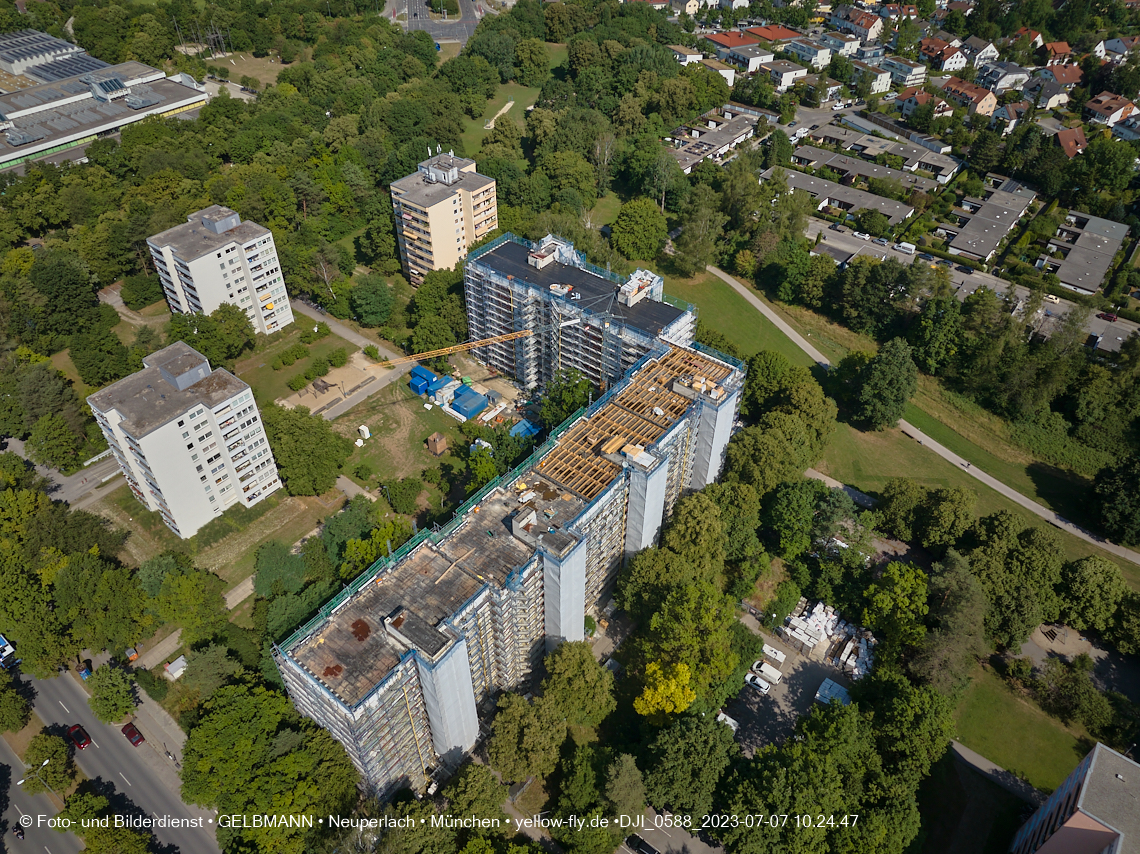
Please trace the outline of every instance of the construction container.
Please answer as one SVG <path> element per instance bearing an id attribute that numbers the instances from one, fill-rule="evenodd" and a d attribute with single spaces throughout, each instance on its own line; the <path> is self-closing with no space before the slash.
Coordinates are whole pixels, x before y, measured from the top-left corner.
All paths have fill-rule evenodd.
<path id="1" fill-rule="evenodd" d="M 487 400 L 484 396 L 474 392 L 471 392 L 467 394 L 459 395 L 452 401 L 451 408 L 466 418 L 470 418 L 476 415 L 484 409 L 487 405 Z"/>
<path id="2" fill-rule="evenodd" d="M 412 376 L 417 376 L 425 378 L 429 383 L 435 380 L 437 376 L 434 372 L 420 365 L 416 365 L 410 372 Z"/>
<path id="3" fill-rule="evenodd" d="M 428 390 L 431 381 L 422 376 L 412 375 L 410 379 L 410 387 L 413 392 L 418 395 L 422 395 Z"/>
<path id="4" fill-rule="evenodd" d="M 441 389 L 447 386 L 452 380 L 448 377 L 438 377 L 431 381 L 428 387 L 428 393 L 433 395 Z"/>

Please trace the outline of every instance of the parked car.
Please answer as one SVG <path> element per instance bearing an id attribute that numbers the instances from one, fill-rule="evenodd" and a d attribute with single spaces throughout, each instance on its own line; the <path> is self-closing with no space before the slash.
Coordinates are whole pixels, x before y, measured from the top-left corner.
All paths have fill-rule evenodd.
<path id="1" fill-rule="evenodd" d="M 656 849 L 636 834 L 629 837 L 625 840 L 625 845 L 636 854 L 659 854 Z"/>
<path id="2" fill-rule="evenodd" d="M 1050 294 L 1046 294 L 1043 298 L 1045 302 L 1053 304 L 1059 304 L 1061 300 L 1056 295 Z"/>
<path id="3" fill-rule="evenodd" d="M 944 266 L 948 268 L 952 268 L 953 264 L 948 260 L 944 259 L 940 259 L 936 261 L 936 265 Z"/>
<path id="4" fill-rule="evenodd" d="M 918 256 L 921 260 L 932 262 L 935 260 L 934 256 L 927 253 L 923 253 Z"/>
<path id="5" fill-rule="evenodd" d="M 729 727 L 735 735 L 739 728 L 739 723 L 735 720 L 727 715 L 722 711 L 717 714 L 716 718 L 717 722 L 723 723 Z"/>
<path id="6" fill-rule="evenodd" d="M 745 682 L 765 695 L 769 694 L 770 688 L 769 683 L 762 679 L 753 672 L 749 672 L 745 677 Z"/>
<path id="7" fill-rule="evenodd" d="M 884 246 L 889 246 L 889 241 L 885 238 L 879 237 L 872 242 L 877 245 Z"/>
<path id="8" fill-rule="evenodd" d="M 853 236 L 857 238 L 865 241 L 869 241 L 872 235 L 862 232 L 857 231 L 853 233 Z"/>
<path id="9" fill-rule="evenodd" d="M 81 750 L 86 748 L 91 742 L 90 738 L 83 728 L 79 724 L 69 727 L 68 734 L 77 749 Z"/>
<path id="10" fill-rule="evenodd" d="M 1118 319 L 1117 315 L 1111 313 L 1104 312 L 1096 314 L 1098 318 L 1105 320 L 1109 322 L 1114 322 Z"/>
<path id="11" fill-rule="evenodd" d="M 845 107 L 841 104 L 837 104 L 832 106 L 832 111 L 835 112 L 841 111 Z"/>
<path id="12" fill-rule="evenodd" d="M 956 269 L 966 275 L 971 275 L 974 273 L 974 269 L 971 267 L 963 265 L 959 265 Z"/>
<path id="13" fill-rule="evenodd" d="M 145 739 L 141 733 L 133 723 L 129 722 L 122 727 L 121 731 L 128 740 L 133 746 L 137 747 L 144 743 Z"/>
<path id="14" fill-rule="evenodd" d="M 787 123 L 787 127 L 792 128 L 797 126 L 798 122 L 793 120 Z"/>
<path id="15" fill-rule="evenodd" d="M 843 230 L 839 223 L 832 223 L 829 227 L 830 230 L 837 231 L 841 232 Z"/>

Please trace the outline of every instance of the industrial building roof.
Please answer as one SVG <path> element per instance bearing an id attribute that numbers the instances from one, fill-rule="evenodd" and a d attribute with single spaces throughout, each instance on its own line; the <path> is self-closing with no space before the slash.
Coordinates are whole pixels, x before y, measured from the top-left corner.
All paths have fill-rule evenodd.
<path id="1" fill-rule="evenodd" d="M 531 249 L 511 241 L 506 241 L 497 247 L 480 255 L 475 261 L 538 290 L 548 291 L 551 285 L 571 285 L 583 298 L 575 303 L 576 307 L 587 313 L 610 315 L 652 336 L 656 336 L 686 312 L 666 303 L 644 299 L 631 306 L 622 305 L 615 296 L 620 286 L 608 279 L 583 269 L 555 261 L 541 269 L 532 266 L 527 262 Z"/>
<path id="2" fill-rule="evenodd" d="M 199 404 L 212 407 L 250 388 L 247 384 L 223 369 L 216 369 L 197 382 L 181 390 L 169 383 L 162 372 L 178 377 L 203 365 L 208 373 L 211 368 L 206 358 L 184 342 L 179 341 L 146 357 L 143 369 L 91 395 L 88 399 L 95 408 L 104 412 L 115 410 L 121 415 L 125 431 L 138 440 Z"/>
<path id="3" fill-rule="evenodd" d="M 189 222 L 173 227 L 149 238 L 148 243 L 159 248 L 170 247 L 174 255 L 186 262 L 200 258 L 232 243 L 242 244 L 272 233 L 269 229 L 250 221 L 243 221 L 236 227 L 220 234 L 216 233 L 205 224 L 204 220 L 218 217 L 218 213 L 235 214 L 230 209 L 215 205 L 191 215 Z"/>
<path id="4" fill-rule="evenodd" d="M 27 88 L 0 96 L 0 117 L 9 120 L 50 108 L 51 103 L 90 95 L 90 81 L 117 78 L 129 86 L 142 82 L 162 81 L 165 77 L 162 71 L 135 61 L 128 61 L 93 72 L 89 80 L 87 74 Z"/>
<path id="5" fill-rule="evenodd" d="M 23 30 L 0 35 L 0 65 L 9 67 L 15 64 L 37 58 L 46 58 L 74 53 L 82 53 L 83 49 L 77 45 L 55 37 L 43 32 L 32 30 Z"/>
<path id="6" fill-rule="evenodd" d="M 24 71 L 25 75 L 45 83 L 55 82 L 71 77 L 83 75 L 110 67 L 109 63 L 86 54 L 75 54 L 54 61 L 33 66 Z"/>

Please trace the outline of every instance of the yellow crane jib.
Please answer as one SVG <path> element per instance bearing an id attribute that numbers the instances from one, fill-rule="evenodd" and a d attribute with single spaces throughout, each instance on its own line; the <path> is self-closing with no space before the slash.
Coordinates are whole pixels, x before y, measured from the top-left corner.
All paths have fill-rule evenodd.
<path id="1" fill-rule="evenodd" d="M 523 330 L 439 349 L 402 357 L 378 363 L 371 367 L 387 368 L 411 362 L 435 358 L 494 344 L 513 340 L 535 334 L 530 330 Z"/>

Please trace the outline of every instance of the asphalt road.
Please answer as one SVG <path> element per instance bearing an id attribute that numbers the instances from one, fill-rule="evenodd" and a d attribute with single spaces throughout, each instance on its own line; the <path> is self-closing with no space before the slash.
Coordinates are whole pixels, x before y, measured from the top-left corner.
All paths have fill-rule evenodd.
<path id="1" fill-rule="evenodd" d="M 81 497 L 101 486 L 106 478 L 116 475 L 120 470 L 113 456 L 109 455 L 69 476 L 62 475 L 59 471 L 36 464 L 36 472 L 52 482 L 47 491 L 51 499 L 64 501 L 74 506 Z M 7 438 L 5 449 L 27 459 L 23 441 L 15 438 Z"/>
<path id="2" fill-rule="evenodd" d="M 23 764 L 4 740 L 0 739 L 0 841 L 0 851 L 7 851 L 16 854 L 20 852 L 38 852 L 42 849 L 50 854 L 77 854 L 83 847 L 75 835 L 55 830 L 46 826 L 32 826 L 25 829 L 25 839 L 21 841 L 14 836 L 13 832 L 23 815 L 52 817 L 59 811 L 59 805 L 47 793 L 30 796 L 16 783 L 25 776 L 25 769 Z"/>
<path id="3" fill-rule="evenodd" d="M 458 0 L 461 15 L 459 20 L 432 20 L 427 0 L 395 0 L 395 4 L 389 11 L 393 18 L 402 12 L 406 14 L 405 28 L 409 31 L 424 30 L 437 42 L 442 39 L 458 41 L 463 46 L 472 35 L 479 19 L 487 8 L 470 0 Z"/>
<path id="4" fill-rule="evenodd" d="M 93 742 L 84 750 L 74 750 L 75 763 L 111 802 L 112 810 L 117 814 L 202 820 L 203 827 L 188 829 L 154 828 L 153 832 L 159 842 L 184 854 L 220 854 L 215 838 L 212 812 L 182 803 L 178 793 L 176 774 L 162 753 L 163 747 L 147 742 L 136 748 L 129 743 L 118 727 L 99 722 L 90 711 L 86 694 L 69 674 L 45 681 L 22 675 L 35 691 L 34 709 L 50 732 L 66 737 L 66 728 L 77 723 L 84 727 Z"/>
<path id="5" fill-rule="evenodd" d="M 806 235 L 812 239 L 822 230 L 825 242 L 847 251 L 877 258 L 890 257 L 904 263 L 930 263 L 919 258 L 918 253 L 912 256 L 854 237 L 852 229 L 844 225 L 844 232 L 831 231 L 830 224 L 816 219 L 810 219 Z M 968 274 L 959 271 L 956 265 L 949 269 L 957 298 L 963 300 L 980 287 L 987 287 L 1003 295 L 1012 287 L 1018 300 L 1023 302 L 1029 298 L 1029 290 L 987 273 L 979 272 Z M 1110 322 L 1097 317 L 1092 312 L 1085 326 L 1087 332 L 1100 338 L 1099 350 L 1119 351 L 1121 345 L 1140 325 L 1124 319 Z M 1044 303 L 1032 322 L 1035 328 L 1044 335 L 1048 335 L 1054 327 L 1075 304 L 1063 299 L 1057 304 Z"/>

